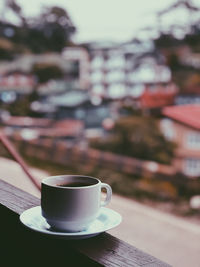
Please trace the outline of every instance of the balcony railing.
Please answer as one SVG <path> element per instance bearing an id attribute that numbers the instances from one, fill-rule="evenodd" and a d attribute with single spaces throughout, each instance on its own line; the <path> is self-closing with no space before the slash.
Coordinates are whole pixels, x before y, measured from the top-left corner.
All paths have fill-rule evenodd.
<path id="1" fill-rule="evenodd" d="M 98 236 L 83 240 L 66 240 L 53 238 L 36 232 L 31 231 L 22 225 L 19 220 L 19 216 L 23 211 L 32 207 L 40 205 L 40 200 L 37 198 L 1 180 L 0 181 L 0 262 L 0 266 L 74 266 L 111 266 L 115 267 L 119 266 L 144 267 L 166 267 L 171 265 L 169 265 L 152 256 L 147 254 L 142 251 L 107 233 L 100 234 Z"/>

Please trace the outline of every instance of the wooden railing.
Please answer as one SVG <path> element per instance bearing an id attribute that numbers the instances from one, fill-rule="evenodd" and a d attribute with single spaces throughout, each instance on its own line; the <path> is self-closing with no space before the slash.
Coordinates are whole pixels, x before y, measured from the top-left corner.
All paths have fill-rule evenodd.
<path id="1" fill-rule="evenodd" d="M 25 210 L 32 207 L 40 205 L 40 200 L 37 198 L 1 180 L 0 181 L 0 266 L 53 266 L 57 267 L 62 266 L 67 266 L 71 267 L 76 266 L 84 267 L 91 266 L 111 266 L 115 267 L 120 266 L 124 267 L 128 266 L 137 267 L 141 266 L 146 267 L 171 266 L 118 239 L 107 233 L 104 233 L 88 239 L 75 241 L 58 239 L 46 236 L 29 230 L 22 225 L 19 220 L 19 215 Z"/>

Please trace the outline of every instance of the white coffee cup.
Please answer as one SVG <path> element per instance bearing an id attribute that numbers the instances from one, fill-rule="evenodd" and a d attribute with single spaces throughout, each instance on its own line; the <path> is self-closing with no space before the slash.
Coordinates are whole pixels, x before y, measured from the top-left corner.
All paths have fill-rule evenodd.
<path id="1" fill-rule="evenodd" d="M 59 176 L 53 176 L 45 178 L 42 182 L 41 203 L 42 215 L 46 220 L 50 226 L 56 229 L 70 232 L 74 232 L 81 231 L 87 228 L 92 221 L 95 220 L 98 215 L 100 208 L 107 205 L 110 202 L 112 194 L 112 189 L 108 184 L 102 183 L 99 179 L 92 177 L 88 176 L 76 175 L 61 175 Z M 104 201 L 101 200 L 101 192 L 102 188 L 106 188 L 106 197 Z"/>

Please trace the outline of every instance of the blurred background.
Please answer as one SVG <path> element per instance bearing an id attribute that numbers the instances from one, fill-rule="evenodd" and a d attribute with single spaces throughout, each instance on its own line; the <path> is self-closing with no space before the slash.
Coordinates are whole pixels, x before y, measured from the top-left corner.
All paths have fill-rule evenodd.
<path id="1" fill-rule="evenodd" d="M 133 0 L 105 1 L 90 0 L 48 1 L 36 0 L 32 2 L 21 0 L 2 0 L 0 4 L 0 123 L 1 131 L 12 143 L 29 165 L 51 174 L 69 173 L 96 176 L 111 185 L 115 194 L 120 196 L 114 205 L 123 209 L 131 203 L 140 203 L 138 210 L 145 210 L 146 206 L 176 217 L 199 228 L 200 220 L 200 2 L 192 0 L 138 1 Z M 195 240 L 192 251 L 196 253 L 191 264 L 185 260 L 179 261 L 183 254 L 187 253 L 188 247 L 179 252 L 161 254 L 157 246 L 153 252 L 175 266 L 199 266 L 199 242 Z M 7 166 L 5 160 L 11 156 L 2 145 L 0 151 L 2 167 Z M 127 236 L 120 236 L 131 243 Z M 120 200 L 121 195 L 127 197 Z"/>

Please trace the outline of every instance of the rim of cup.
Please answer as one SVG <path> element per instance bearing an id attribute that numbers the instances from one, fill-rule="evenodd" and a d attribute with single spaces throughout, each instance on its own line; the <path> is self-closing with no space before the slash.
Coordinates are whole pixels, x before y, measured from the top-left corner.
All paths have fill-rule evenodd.
<path id="1" fill-rule="evenodd" d="M 61 189 L 60 188 L 65 190 L 66 189 L 81 189 L 94 187 L 100 184 L 101 182 L 98 178 L 90 176 L 80 175 L 57 175 L 55 176 L 49 176 L 45 178 L 42 180 L 42 184 L 49 186 L 50 187 L 57 188 Z M 58 185 L 58 184 L 49 183 L 47 182 L 55 179 L 61 177 L 59 178 L 64 177 L 62 178 L 67 177 L 65 178 L 70 177 L 81 178 L 87 178 L 93 180 L 93 181 L 96 180 L 96 183 L 87 185 L 85 186 L 78 186 L 74 187 L 66 186 L 62 186 L 62 184 Z M 63 181 L 63 184 L 66 184 L 64 183 L 68 181 Z M 78 181 L 77 179 L 77 182 L 81 182 L 80 180 Z M 76 181 L 72 181 L 70 182 L 74 182 Z M 84 183 L 84 179 L 83 180 Z"/>

